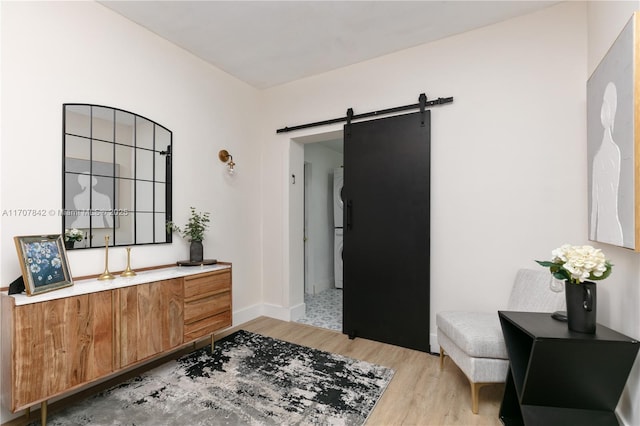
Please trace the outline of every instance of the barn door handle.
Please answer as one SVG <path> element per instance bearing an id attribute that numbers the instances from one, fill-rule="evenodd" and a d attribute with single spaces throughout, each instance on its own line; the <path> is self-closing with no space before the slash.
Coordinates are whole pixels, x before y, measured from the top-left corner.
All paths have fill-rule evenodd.
<path id="1" fill-rule="evenodd" d="M 346 205 L 346 225 L 347 229 L 351 229 L 352 227 L 352 209 L 353 211 L 352 204 L 352 200 L 347 200 Z"/>

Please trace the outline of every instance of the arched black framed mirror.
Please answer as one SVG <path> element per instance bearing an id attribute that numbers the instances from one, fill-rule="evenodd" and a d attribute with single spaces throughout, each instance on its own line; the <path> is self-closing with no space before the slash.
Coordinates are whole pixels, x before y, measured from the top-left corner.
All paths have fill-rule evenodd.
<path id="1" fill-rule="evenodd" d="M 63 105 L 63 230 L 76 228 L 83 231 L 84 238 L 73 245 L 73 249 L 105 246 L 105 236 L 109 236 L 109 246 L 125 246 L 147 244 L 171 243 L 171 234 L 166 231 L 166 223 L 171 220 L 172 192 L 171 184 L 172 168 L 172 132 L 165 127 L 144 117 L 121 109 L 97 105 L 68 103 Z"/>

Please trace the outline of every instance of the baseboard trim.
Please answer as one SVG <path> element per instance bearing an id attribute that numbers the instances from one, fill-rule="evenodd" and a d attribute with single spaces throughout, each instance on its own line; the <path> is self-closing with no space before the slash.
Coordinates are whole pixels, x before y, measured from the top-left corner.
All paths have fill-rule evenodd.
<path id="1" fill-rule="evenodd" d="M 312 285 L 313 291 L 314 289 L 313 294 L 317 294 L 330 289 L 334 287 L 334 282 L 336 282 L 332 279 L 328 279 L 326 280 L 322 280 L 317 282 Z"/>
<path id="2" fill-rule="evenodd" d="M 439 353 L 440 351 L 440 347 L 438 343 L 437 334 L 438 333 L 430 333 L 430 351 L 433 353 Z"/>
<path id="3" fill-rule="evenodd" d="M 305 315 L 306 305 L 303 303 L 290 307 L 285 307 L 269 304 L 257 304 L 233 312 L 233 325 L 236 326 L 248 322 L 261 316 L 265 316 L 289 322 L 296 321 Z M 433 353 L 439 353 L 440 349 L 436 331 L 429 334 L 430 351 Z"/>
<path id="4" fill-rule="evenodd" d="M 295 321 L 303 317 L 306 311 L 306 305 L 303 303 L 290 307 L 285 307 L 269 304 L 257 304 L 238 310 L 234 310 L 233 315 L 233 324 L 234 326 L 242 324 L 257 318 L 261 316 L 265 316 L 285 321 Z"/>
<path id="5" fill-rule="evenodd" d="M 289 308 L 290 312 L 290 321 L 296 321 L 305 316 L 306 312 L 306 303 L 302 303 Z"/>
<path id="6" fill-rule="evenodd" d="M 250 321 L 263 315 L 263 310 L 261 304 L 257 304 L 241 309 L 233 311 L 233 326 L 237 326 L 245 323 Z"/>

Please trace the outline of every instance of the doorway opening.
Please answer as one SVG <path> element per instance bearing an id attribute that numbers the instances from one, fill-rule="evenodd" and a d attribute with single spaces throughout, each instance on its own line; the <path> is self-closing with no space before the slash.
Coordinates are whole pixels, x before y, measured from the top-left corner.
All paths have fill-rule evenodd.
<path id="1" fill-rule="evenodd" d="M 429 352 L 429 336 L 423 332 L 429 329 L 430 283 L 430 156 L 431 137 L 430 111 L 423 109 L 421 104 L 421 112 L 397 115 L 345 125 L 343 133 L 343 173 L 345 185 L 343 193 L 343 251 L 342 332 L 352 338 L 361 337 L 409 348 Z M 295 176 L 304 176 L 303 165 L 305 161 L 311 163 L 307 154 L 314 143 L 329 139 L 317 134 L 289 140 L 289 169 L 292 180 L 289 189 L 289 299 L 296 304 L 291 311 L 296 320 L 305 314 L 304 255 L 311 256 L 314 263 L 318 258 L 311 243 L 314 239 L 311 214 L 324 211 L 328 219 L 333 208 L 325 197 L 324 207 L 313 205 L 313 183 L 308 185 L 308 208 L 304 208 L 304 186 L 295 184 Z M 307 295 L 316 295 L 322 281 L 318 281 L 318 264 L 308 270 Z M 381 259 L 394 267 L 375 267 L 374 261 Z M 304 211 L 308 212 L 308 231 L 304 232 Z M 313 177 L 319 168 L 312 164 L 309 175 Z M 323 233 L 332 228 L 327 224 Z M 306 235 L 307 250 L 304 249 Z"/>
<path id="2" fill-rule="evenodd" d="M 342 276 L 342 215 L 341 203 L 336 201 L 335 194 L 339 201 L 341 185 L 336 188 L 336 182 L 341 180 L 343 161 L 343 141 L 341 131 L 339 135 L 332 134 L 330 138 L 304 144 L 304 205 L 302 210 L 304 215 L 304 291 L 305 315 L 298 322 L 338 331 L 342 331 L 343 315 Z"/>

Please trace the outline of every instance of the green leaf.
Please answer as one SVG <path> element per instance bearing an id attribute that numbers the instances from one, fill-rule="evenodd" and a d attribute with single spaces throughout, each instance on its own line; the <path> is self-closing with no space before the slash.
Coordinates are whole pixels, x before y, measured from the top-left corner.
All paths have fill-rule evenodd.
<path id="1" fill-rule="evenodd" d="M 605 272 L 599 277 L 597 277 L 592 274 L 590 275 L 589 279 L 592 280 L 602 280 L 610 276 L 612 271 L 612 268 L 613 264 L 612 264 L 608 261 L 607 260 L 605 264 L 607 268 Z"/>
<path id="2" fill-rule="evenodd" d="M 559 280 L 570 280 L 570 275 L 566 270 L 562 269 L 560 269 L 560 270 L 554 273 L 553 274 L 554 277 Z"/>

